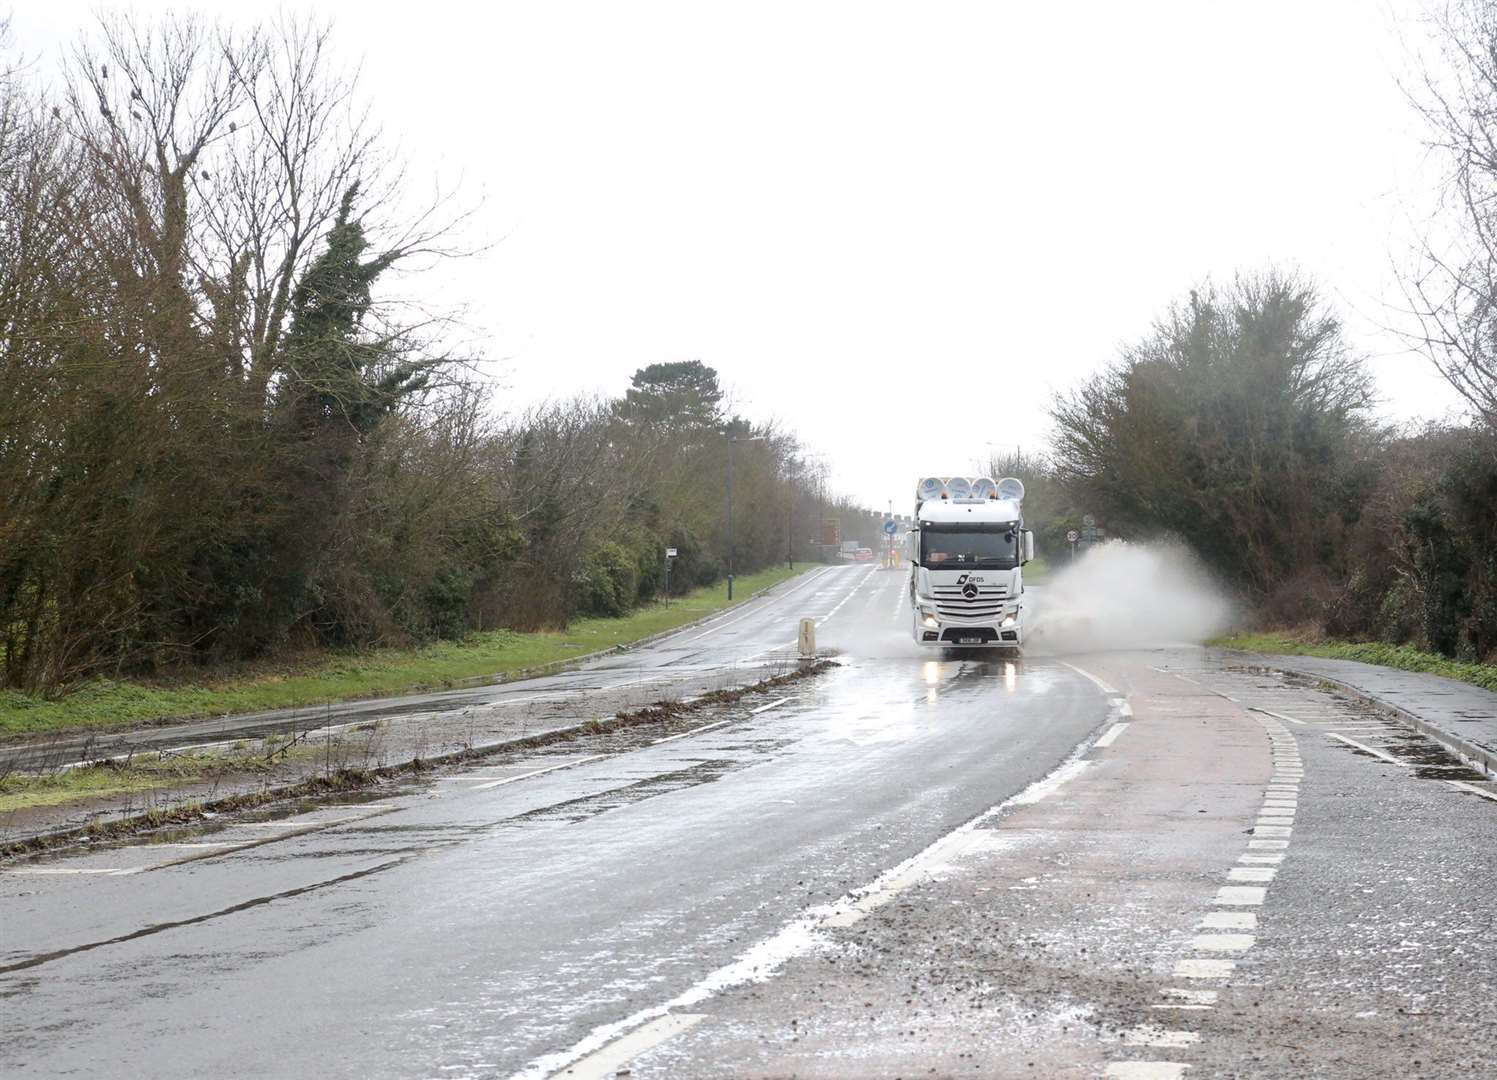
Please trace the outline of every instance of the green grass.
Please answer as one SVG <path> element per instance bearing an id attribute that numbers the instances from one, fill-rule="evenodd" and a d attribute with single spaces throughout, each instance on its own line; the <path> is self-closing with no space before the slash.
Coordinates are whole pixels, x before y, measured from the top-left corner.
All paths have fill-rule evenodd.
<path id="1" fill-rule="evenodd" d="M 307 745 L 276 755 L 274 762 L 261 753 L 184 753 L 162 759 L 147 757 L 40 774 L 10 774 L 0 778 L 0 813 L 21 809 L 61 805 L 84 800 L 142 793 L 234 774 L 253 774 L 270 772 L 287 759 L 315 759 L 322 751 L 322 747 Z"/>
<path id="2" fill-rule="evenodd" d="M 1210 645 L 1255 652 L 1313 656 L 1358 661 L 1407 671 L 1433 674 L 1468 683 L 1497 692 L 1497 665 L 1457 661 L 1409 647 L 1370 642 L 1307 641 L 1281 634 L 1267 633 L 1229 635 L 1211 640 Z"/>
<path id="3" fill-rule="evenodd" d="M 533 633 L 498 631 L 476 634 L 461 642 L 442 642 L 415 649 L 385 649 L 325 656 L 288 672 L 166 685 L 96 679 L 79 685 L 58 699 L 0 690 L 0 739 L 82 730 L 104 730 L 173 720 L 312 705 L 447 686 L 466 679 L 505 675 L 647 638 L 729 606 L 723 582 L 664 604 L 651 605 L 620 618 L 593 618 L 574 621 L 565 631 Z M 809 569 L 803 563 L 792 571 L 783 566 L 736 578 L 734 606 L 756 592 Z"/>
<path id="4" fill-rule="evenodd" d="M 1036 557 L 1024 566 L 1023 571 L 1025 585 L 1042 585 L 1047 584 L 1052 571 L 1049 562 L 1043 557 Z"/>

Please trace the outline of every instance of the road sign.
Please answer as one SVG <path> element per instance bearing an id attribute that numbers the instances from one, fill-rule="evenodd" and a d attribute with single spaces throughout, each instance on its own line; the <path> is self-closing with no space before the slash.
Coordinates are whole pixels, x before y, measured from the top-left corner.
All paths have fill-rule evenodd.
<path id="1" fill-rule="evenodd" d="M 674 558 L 678 557 L 678 548 L 671 547 L 666 549 L 666 558 Z"/>
<path id="2" fill-rule="evenodd" d="M 1079 533 L 1074 530 L 1069 530 L 1066 535 L 1067 542 L 1074 544 L 1079 540 Z"/>
<path id="3" fill-rule="evenodd" d="M 1083 525 L 1086 529 L 1091 529 L 1095 527 L 1096 523 L 1095 517 L 1089 514 L 1084 516 L 1082 521 Z"/>
<path id="4" fill-rule="evenodd" d="M 892 536 L 898 531 L 898 523 L 891 519 L 884 522 L 882 527 L 885 534 Z"/>

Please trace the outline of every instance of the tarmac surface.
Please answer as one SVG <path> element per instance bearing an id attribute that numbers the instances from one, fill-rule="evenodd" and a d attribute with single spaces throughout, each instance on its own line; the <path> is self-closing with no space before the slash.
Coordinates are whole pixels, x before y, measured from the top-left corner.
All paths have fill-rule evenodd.
<path id="1" fill-rule="evenodd" d="M 639 672 L 775 661 L 807 615 L 844 666 L 758 702 L 747 698 L 677 735 L 641 729 L 561 744 L 392 792 L 221 822 L 0 868 L 0 1074 L 24 1076 L 444 1077 L 1393 1076 L 1494 1075 L 1497 786 L 1384 715 L 1302 679 L 1262 673 L 1194 647 L 1055 657 L 920 652 L 908 639 L 903 574 L 844 566 L 759 603 L 734 624 L 685 632 L 630 657 Z"/>

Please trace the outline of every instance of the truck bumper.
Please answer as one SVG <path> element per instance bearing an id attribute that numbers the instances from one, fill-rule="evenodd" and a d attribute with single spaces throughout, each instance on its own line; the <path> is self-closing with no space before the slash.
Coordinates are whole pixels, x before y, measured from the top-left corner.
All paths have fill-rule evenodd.
<path id="1" fill-rule="evenodd" d="M 951 647 L 1017 649 L 1023 646 L 1024 628 L 1022 621 L 1009 626 L 955 624 L 944 622 L 933 628 L 917 622 L 915 635 L 917 643 L 928 647 L 945 648 Z"/>

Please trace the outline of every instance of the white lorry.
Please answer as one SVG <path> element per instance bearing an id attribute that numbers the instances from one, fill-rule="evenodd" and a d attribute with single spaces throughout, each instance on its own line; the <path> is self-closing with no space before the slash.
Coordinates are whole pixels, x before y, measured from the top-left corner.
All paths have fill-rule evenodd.
<path id="1" fill-rule="evenodd" d="M 909 586 L 914 641 L 931 647 L 985 647 L 1017 650 L 1022 647 L 1025 627 L 1023 565 L 1034 557 L 1033 533 L 1024 528 L 1022 509 L 1024 486 L 1017 478 L 927 478 L 918 482 L 914 523 L 906 538 L 906 554 L 911 567 Z"/>

